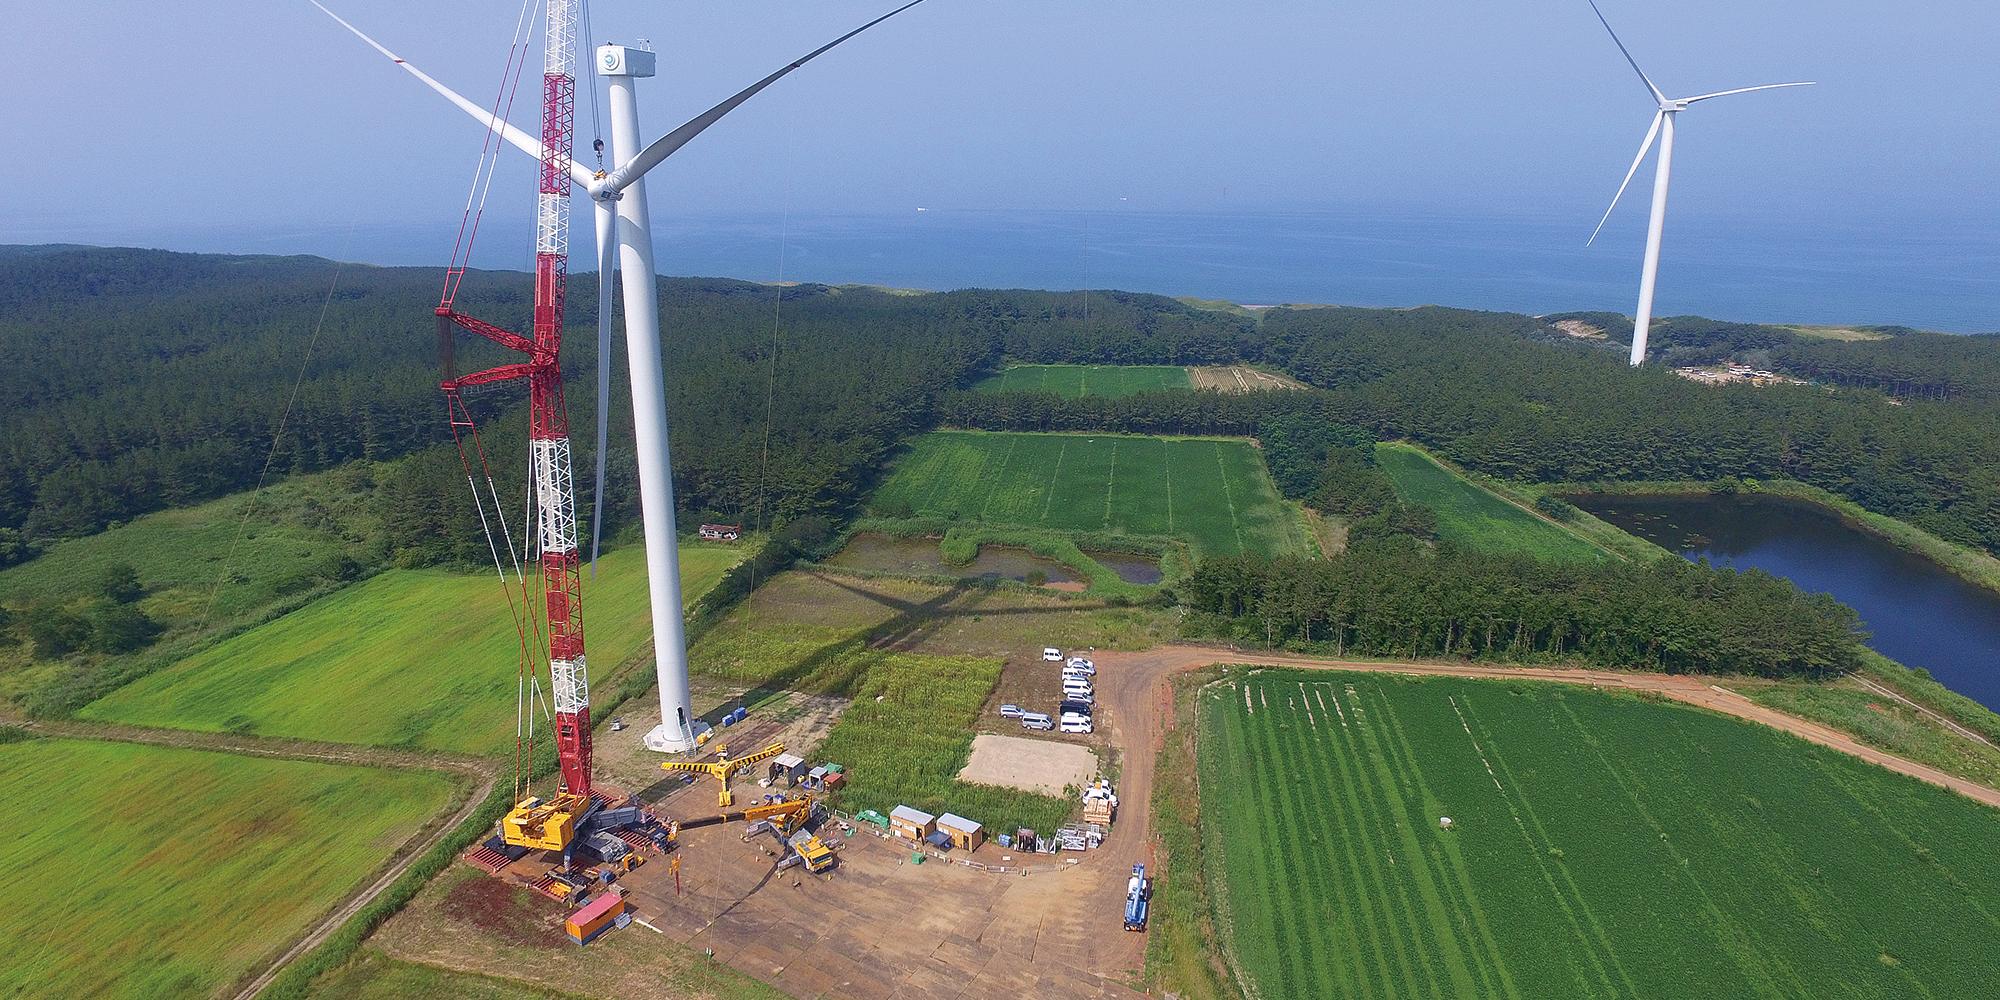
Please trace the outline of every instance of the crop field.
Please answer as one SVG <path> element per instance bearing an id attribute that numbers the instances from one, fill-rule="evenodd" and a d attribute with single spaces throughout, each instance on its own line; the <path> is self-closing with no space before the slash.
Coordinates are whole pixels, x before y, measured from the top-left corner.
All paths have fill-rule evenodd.
<path id="1" fill-rule="evenodd" d="M 1537 517 L 1477 486 L 1436 463 L 1420 449 L 1395 442 L 1376 445 L 1377 461 L 1404 499 L 1430 508 L 1436 512 L 1440 538 L 1470 549 L 1496 553 L 1520 553 L 1551 560 L 1586 561 L 1604 559 L 1604 553 L 1573 533 Z"/>
<path id="2" fill-rule="evenodd" d="M 451 784 L 442 776 L 114 743 L 35 739 L 0 746 L 0 795 L 33 817 L 8 832 L 6 859 L 20 894 L 0 915 L 0 995 L 111 998 L 209 995 L 238 978 L 353 889 L 451 799 Z"/>
<path id="3" fill-rule="evenodd" d="M 1119 397 L 1142 392 L 1192 388 L 1192 383 L 1187 368 L 1174 366 L 1050 365 L 1017 365 L 1008 367 L 976 384 L 973 388 L 978 391 L 1048 391 L 1070 399 L 1088 396 Z"/>
<path id="4" fill-rule="evenodd" d="M 1564 686 L 1270 670 L 1237 676 L 1204 690 L 1199 768 L 1206 854 L 1224 937 L 1258 997 L 1350 996 L 1966 997 L 1986 994 L 2000 972 L 2000 908 L 1999 811 L 1767 729 L 1677 706 Z"/>
<path id="5" fill-rule="evenodd" d="M 1178 536 L 1191 542 L 1198 555 L 1301 555 L 1311 552 L 1301 518 L 1280 500 L 1258 453 L 1245 441 L 1229 439 L 938 431 L 919 438 L 875 496 L 872 507 L 879 513 L 1118 534 Z"/>
<path id="6" fill-rule="evenodd" d="M 512 746 L 517 640 L 498 581 L 491 575 L 398 569 L 380 574 L 131 683 L 81 710 L 84 718 L 176 728 L 485 753 Z M 596 581 L 586 576 L 583 590 L 589 662 L 598 681 L 646 648 L 652 637 L 642 548 L 635 545 L 604 555 Z M 744 553 L 731 546 L 684 544 L 681 551 L 682 580 L 687 600 L 707 591 Z"/>

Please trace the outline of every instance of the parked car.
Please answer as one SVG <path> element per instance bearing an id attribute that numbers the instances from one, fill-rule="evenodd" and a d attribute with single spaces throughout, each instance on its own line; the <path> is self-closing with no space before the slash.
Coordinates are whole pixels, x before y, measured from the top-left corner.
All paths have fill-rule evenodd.
<path id="1" fill-rule="evenodd" d="M 1063 697 L 1064 702 L 1077 702 L 1086 705 L 1094 704 L 1094 692 L 1088 688 L 1081 689 L 1065 689 Z"/>
<path id="2" fill-rule="evenodd" d="M 999 714 L 1003 717 L 1020 719 L 1024 714 L 1023 710 L 1017 705 L 1013 704 L 1004 704 L 999 707 Z"/>
<path id="3" fill-rule="evenodd" d="M 1061 662 L 1063 659 L 1060 649 L 1053 647 L 1045 647 L 1042 652 L 1042 660 L 1050 662 Z"/>
<path id="4" fill-rule="evenodd" d="M 1073 713 L 1066 713 L 1061 717 L 1060 732 L 1067 734 L 1089 734 L 1093 732 L 1092 720 L 1089 716 Z"/>
<path id="5" fill-rule="evenodd" d="M 1065 666 L 1061 671 L 1061 675 L 1065 680 L 1073 678 L 1088 680 L 1093 674 L 1093 672 L 1088 672 L 1079 668 L 1069 667 Z"/>
<path id="6" fill-rule="evenodd" d="M 1089 716 L 1093 711 L 1091 702 L 1078 700 L 1065 699 L 1058 706 L 1058 715 L 1078 714 Z"/>
<path id="7" fill-rule="evenodd" d="M 1050 716 L 1040 713 L 1024 713 L 1021 717 L 1022 729 L 1034 731 L 1048 731 L 1055 728 L 1055 722 Z"/>
<path id="8" fill-rule="evenodd" d="M 1094 666 L 1094 662 L 1087 658 L 1073 655 L 1067 662 L 1067 668 L 1079 671 L 1087 675 L 1094 675 L 1096 671 Z"/>

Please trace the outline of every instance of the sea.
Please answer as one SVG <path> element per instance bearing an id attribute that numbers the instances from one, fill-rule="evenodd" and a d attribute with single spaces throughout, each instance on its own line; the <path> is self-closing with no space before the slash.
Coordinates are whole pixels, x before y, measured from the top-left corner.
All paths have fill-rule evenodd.
<path id="1" fill-rule="evenodd" d="M 1308 303 L 1398 307 L 1430 304 L 1542 314 L 1580 310 L 1633 311 L 1643 239 L 1642 212 L 1614 227 L 1587 249 L 1588 220 L 1531 216 L 1488 217 L 1407 211 L 1215 212 L 988 210 L 915 207 L 896 211 L 833 214 L 769 211 L 655 215 L 657 264 L 662 273 L 941 290 L 969 287 L 1130 290 L 1254 304 Z M 1750 322 L 1846 325 L 1897 325 L 1957 333 L 2000 332 L 2000 226 L 1973 219 L 1927 225 L 1702 217 L 1669 218 L 1656 312 Z M 453 226 L 333 225 L 99 236 L 88 241 L 215 252 L 312 254 L 377 264 L 438 265 L 449 256 Z M 476 265 L 527 270 L 527 230 L 488 220 Z"/>

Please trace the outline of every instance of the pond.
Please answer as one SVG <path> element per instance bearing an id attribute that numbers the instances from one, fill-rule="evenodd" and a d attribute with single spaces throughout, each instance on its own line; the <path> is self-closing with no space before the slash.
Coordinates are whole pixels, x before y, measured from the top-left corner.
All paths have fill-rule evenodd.
<path id="1" fill-rule="evenodd" d="M 1757 568 L 1791 580 L 1804 589 L 1829 593 L 1858 612 L 1872 635 L 1869 646 L 1907 666 L 1924 668 L 1942 683 L 1990 708 L 2000 709 L 2000 596 L 1961 580 L 1939 566 L 1847 524 L 1816 505 L 1767 497 L 1631 497 L 1592 495 L 1567 498 L 1597 517 L 1691 559 L 1706 558 L 1718 566 Z"/>
<path id="2" fill-rule="evenodd" d="M 925 576 L 952 576 L 975 579 L 1026 581 L 1030 574 L 1039 571 L 1047 583 L 1075 585 L 1083 582 L 1075 572 L 1063 564 L 1019 548 L 983 544 L 971 564 L 953 567 L 942 560 L 937 539 L 891 537 L 877 534 L 862 533 L 854 536 L 847 545 L 827 561 L 829 565 L 853 569 Z"/>
<path id="3" fill-rule="evenodd" d="M 1126 583 L 1145 585 L 1157 584 L 1163 579 L 1163 570 L 1159 558 L 1129 553 L 1084 551 L 1085 555 L 1115 573 Z"/>

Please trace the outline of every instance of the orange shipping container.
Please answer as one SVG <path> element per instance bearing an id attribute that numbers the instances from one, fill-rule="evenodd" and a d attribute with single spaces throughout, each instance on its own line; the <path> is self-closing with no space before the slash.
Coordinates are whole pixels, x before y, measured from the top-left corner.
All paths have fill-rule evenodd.
<path id="1" fill-rule="evenodd" d="M 573 912 L 565 922 L 565 932 L 579 945 L 586 944 L 614 924 L 617 917 L 625 912 L 625 901 L 622 895 L 615 892 L 608 892 L 598 896 Z"/>

